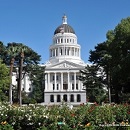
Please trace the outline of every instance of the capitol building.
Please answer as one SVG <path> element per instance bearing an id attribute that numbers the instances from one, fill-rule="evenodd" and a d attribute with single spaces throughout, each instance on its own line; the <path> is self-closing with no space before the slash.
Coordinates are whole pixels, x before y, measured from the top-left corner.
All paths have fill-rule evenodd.
<path id="1" fill-rule="evenodd" d="M 86 103 L 86 91 L 82 88 L 84 88 L 82 83 L 78 78 L 80 75 L 80 70 L 83 70 L 86 65 L 82 59 L 81 58 L 81 48 L 79 44 L 78 45 L 77 37 L 74 30 L 67 22 L 67 16 L 64 15 L 62 18 L 62 24 L 56 28 L 55 32 L 54 30 L 54 35 L 52 40 L 52 44 L 50 45 L 49 52 L 49 59 L 45 65 L 46 66 L 45 71 L 46 75 L 45 76 L 45 92 L 44 90 L 45 99 L 44 104 L 51 104 L 49 105 L 56 104 L 60 104 L 61 102 L 65 102 L 69 103 L 73 105 L 78 105 L 82 103 Z"/>
<path id="2" fill-rule="evenodd" d="M 63 102 L 73 105 L 78 105 L 84 103 L 86 103 L 86 91 L 83 89 L 84 87 L 82 83 L 79 79 L 80 74 L 80 70 L 84 69 L 86 65 L 82 59 L 81 58 L 81 47 L 78 43 L 77 37 L 75 32 L 73 28 L 67 23 L 67 16 L 64 15 L 62 18 L 62 24 L 55 29 L 57 30 L 54 30 L 54 34 L 53 36 L 52 43 L 49 48 L 49 57 L 48 61 L 44 64 L 45 68 L 45 74 L 46 72 L 45 79 L 44 102 L 42 103 L 45 105 L 54 105 L 60 104 Z M 32 91 L 33 87 L 30 80 L 29 79 L 28 75 L 25 75 L 24 79 L 22 81 L 22 91 L 24 91 L 28 93 Z M 13 82 L 12 80 L 13 85 L 17 84 L 16 80 L 16 76 L 15 74 L 12 78 Z"/>

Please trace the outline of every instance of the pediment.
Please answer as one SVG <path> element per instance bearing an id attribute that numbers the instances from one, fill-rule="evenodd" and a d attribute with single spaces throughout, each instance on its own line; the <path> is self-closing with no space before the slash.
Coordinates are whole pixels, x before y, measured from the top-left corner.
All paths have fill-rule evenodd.
<path id="1" fill-rule="evenodd" d="M 45 67 L 48 69 L 48 68 L 53 69 L 61 69 L 72 68 L 76 68 L 74 69 L 79 68 L 81 68 L 85 67 L 78 64 L 71 62 L 67 61 L 63 61 L 65 62 L 61 62 L 50 66 Z"/>

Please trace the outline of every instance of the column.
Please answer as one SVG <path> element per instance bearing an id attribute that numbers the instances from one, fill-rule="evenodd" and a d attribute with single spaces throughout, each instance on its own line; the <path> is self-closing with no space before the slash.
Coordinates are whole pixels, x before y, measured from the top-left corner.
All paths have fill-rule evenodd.
<path id="1" fill-rule="evenodd" d="M 76 90 L 76 72 L 74 72 L 74 90 Z"/>
<path id="2" fill-rule="evenodd" d="M 58 55 L 56 56 L 61 56 L 59 55 L 60 53 L 60 48 L 58 46 Z"/>
<path id="3" fill-rule="evenodd" d="M 54 48 L 55 54 L 54 54 L 56 58 L 56 48 L 55 50 Z"/>
<path id="4" fill-rule="evenodd" d="M 48 87 L 47 84 L 47 78 L 48 74 L 46 72 L 45 79 L 45 90 L 49 89 L 46 87 Z"/>
<path id="5" fill-rule="evenodd" d="M 63 72 L 61 72 L 61 90 L 63 90 Z"/>
<path id="6" fill-rule="evenodd" d="M 56 72 L 53 74 L 55 74 L 54 77 L 55 75 L 54 80 L 54 86 L 55 86 L 54 90 L 56 90 Z"/>
<path id="7" fill-rule="evenodd" d="M 80 54 L 80 48 L 79 51 L 79 57 L 81 57 Z"/>
<path id="8" fill-rule="evenodd" d="M 48 73 L 48 90 L 50 90 L 50 73 Z"/>

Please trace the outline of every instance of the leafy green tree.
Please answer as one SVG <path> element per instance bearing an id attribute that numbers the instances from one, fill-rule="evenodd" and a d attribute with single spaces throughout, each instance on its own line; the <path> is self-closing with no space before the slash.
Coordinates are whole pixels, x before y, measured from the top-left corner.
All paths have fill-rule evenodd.
<path id="1" fill-rule="evenodd" d="M 10 78 L 12 78 L 12 72 L 17 70 L 15 69 L 18 68 L 19 76 L 18 76 L 19 78 L 17 79 L 18 83 L 18 98 L 20 103 L 21 101 L 21 81 L 25 74 L 30 73 L 32 65 L 35 65 L 39 63 L 41 59 L 41 56 L 37 54 L 37 53 L 27 46 L 21 43 L 17 43 L 13 42 L 14 43 L 8 43 L 6 47 L 6 53 L 3 58 L 5 63 L 7 64 L 5 65 L 10 65 Z M 12 83 L 10 83 L 10 102 L 12 98 L 11 99 L 12 89 Z"/>
<path id="2" fill-rule="evenodd" d="M 10 81 L 9 74 L 9 70 L 5 64 L 4 65 L 0 59 L 0 101 L 8 101 L 8 94 L 9 88 L 8 88 Z"/>
<path id="3" fill-rule="evenodd" d="M 45 85 L 44 81 L 45 75 L 44 70 L 45 72 L 45 66 L 35 65 L 33 66 L 33 70 L 30 74 L 30 80 L 32 81 L 32 85 L 34 86 L 32 93 L 30 93 L 30 97 L 31 97 L 37 101 L 38 102 L 43 102 L 44 100 L 44 91 Z"/>
<path id="4" fill-rule="evenodd" d="M 125 93 L 130 93 L 129 84 L 130 86 L 130 67 L 129 69 L 130 63 L 130 17 L 129 17 L 125 19 L 122 19 L 120 23 L 116 26 L 113 32 L 114 32 L 113 34 L 114 38 L 111 45 L 111 51 L 113 58 L 113 84 L 115 91 L 115 96 L 116 100 L 119 100 L 119 97 L 123 91 Z"/>
<path id="5" fill-rule="evenodd" d="M 130 67 L 129 69 L 130 63 L 130 17 L 129 17 L 125 19 L 122 19 L 120 23 L 116 26 L 114 30 L 111 30 L 107 32 L 106 37 L 107 35 L 107 40 L 104 42 L 97 45 L 93 51 L 91 49 L 90 54 L 89 61 L 92 62 L 92 63 L 102 67 L 106 75 L 108 90 L 110 89 L 114 94 L 114 101 L 118 103 L 120 102 L 119 97 L 120 97 L 122 92 L 127 93 L 129 93 L 130 91 L 129 87 L 130 83 Z M 111 96 L 111 94 L 109 90 L 109 101 Z"/>
<path id="6" fill-rule="evenodd" d="M 90 54 L 89 61 L 93 63 L 94 64 L 95 64 L 99 67 L 101 67 L 105 75 L 104 74 L 104 79 L 106 79 L 106 82 L 102 81 L 105 83 L 106 83 L 108 91 L 108 96 L 110 104 L 111 102 L 111 85 L 112 87 L 111 82 L 111 76 L 112 68 L 111 70 L 112 64 L 111 66 L 112 62 L 112 55 L 111 57 L 109 46 L 110 46 L 109 42 L 111 41 L 107 41 L 102 43 L 101 43 L 96 46 L 95 45 L 95 49 L 94 51 L 90 50 Z"/>
<path id="7" fill-rule="evenodd" d="M 81 74 L 82 75 L 78 78 L 82 81 L 84 86 L 85 86 L 87 98 L 88 98 L 90 102 L 95 102 L 95 101 L 99 103 L 102 103 L 100 102 L 104 100 L 103 99 L 105 96 L 106 95 L 105 90 L 105 85 L 103 83 L 103 78 L 101 72 L 102 74 L 102 69 L 95 65 L 87 65 L 84 70 L 80 70 Z"/>

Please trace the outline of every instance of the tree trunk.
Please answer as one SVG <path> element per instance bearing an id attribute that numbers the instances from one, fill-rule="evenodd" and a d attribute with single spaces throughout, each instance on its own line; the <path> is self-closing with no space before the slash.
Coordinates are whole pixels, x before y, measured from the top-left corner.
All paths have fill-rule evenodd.
<path id="1" fill-rule="evenodd" d="M 12 106 L 13 101 L 12 103 L 12 72 L 13 72 L 14 60 L 16 59 L 12 58 L 10 64 L 10 81 L 9 94 L 9 102 Z"/>
<path id="2" fill-rule="evenodd" d="M 22 77 L 23 63 L 24 53 L 22 51 L 21 53 L 20 57 L 21 55 L 20 60 L 19 71 L 18 84 L 18 98 L 19 102 L 18 102 L 21 107 L 22 103 L 22 98 L 21 89 L 22 81 Z"/>

